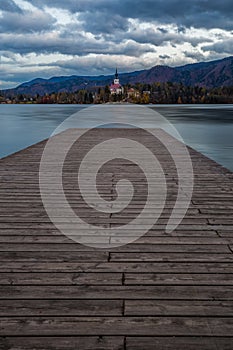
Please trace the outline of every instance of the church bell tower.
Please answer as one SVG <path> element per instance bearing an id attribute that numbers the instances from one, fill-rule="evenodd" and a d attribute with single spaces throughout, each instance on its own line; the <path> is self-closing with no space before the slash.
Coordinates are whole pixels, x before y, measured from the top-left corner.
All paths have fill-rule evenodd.
<path id="1" fill-rule="evenodd" d="M 118 85 L 119 83 L 119 78 L 117 68 L 116 69 L 115 77 L 114 81 L 114 85 Z"/>

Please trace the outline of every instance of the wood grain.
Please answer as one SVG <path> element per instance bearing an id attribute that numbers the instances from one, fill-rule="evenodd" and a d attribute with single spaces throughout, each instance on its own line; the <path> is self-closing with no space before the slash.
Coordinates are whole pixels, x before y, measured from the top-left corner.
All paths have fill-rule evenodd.
<path id="1" fill-rule="evenodd" d="M 148 233 L 138 239 L 139 225 L 111 239 L 110 243 L 116 243 L 126 235 L 132 237 L 133 243 L 110 249 L 84 246 L 63 235 L 50 220 L 43 206 L 40 194 L 39 181 L 40 160 L 46 141 L 41 142 L 15 154 L 0 160 L 0 349 L 9 350 L 152 350 L 233 350 L 233 173 L 189 147 L 189 152 L 193 163 L 194 177 L 194 191 L 190 206 L 180 225 L 171 233 L 166 233 L 165 228 L 177 196 L 178 186 L 177 172 L 172 158 L 161 143 L 143 130 L 131 129 L 97 129 L 88 134 L 70 150 L 64 166 L 64 186 L 66 195 L 74 211 L 90 224 L 106 227 L 116 227 L 127 223 L 140 213 L 147 197 L 147 188 L 142 171 L 135 165 L 118 159 L 105 165 L 98 175 L 97 182 L 99 192 L 110 204 L 116 197 L 116 184 L 120 178 L 126 178 L 134 183 L 135 197 L 126 209 L 119 213 L 107 214 L 91 210 L 85 204 L 76 183 L 76 169 L 84 154 L 95 145 L 107 139 L 118 137 L 130 138 L 144 144 L 154 153 L 165 170 L 168 192 L 164 209 L 159 220 Z M 161 131 L 168 142 L 175 147 L 178 141 Z M 88 236 L 85 227 L 79 226 L 79 239 Z M 54 214 L 63 207 L 63 203 L 58 199 Z M 96 237 L 94 230 L 88 237 L 91 244 Z M 52 177 L 50 173 L 48 184 L 53 188 Z M 140 222 L 146 223 L 152 211 Z M 65 217 L 58 216 L 58 221 L 65 222 Z M 51 157 L 51 164 L 56 165 L 56 159 Z M 184 158 L 178 154 L 180 163 L 184 162 Z M 182 215 L 183 202 L 178 211 Z"/>

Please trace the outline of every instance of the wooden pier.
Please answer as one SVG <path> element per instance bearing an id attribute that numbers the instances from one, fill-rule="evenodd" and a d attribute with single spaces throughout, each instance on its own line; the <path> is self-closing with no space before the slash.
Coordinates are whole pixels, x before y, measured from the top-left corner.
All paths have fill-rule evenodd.
<path id="1" fill-rule="evenodd" d="M 146 186 L 137 167 L 120 159 L 116 160 L 117 167 L 110 163 L 105 166 L 99 180 L 99 189 L 105 199 L 114 200 L 116 183 L 120 174 L 136 183 L 136 197 L 129 206 L 128 212 L 120 214 L 94 215 L 85 207 L 78 191 L 72 171 L 80 157 L 77 152 L 86 152 L 86 147 L 110 137 L 125 137 L 143 141 L 163 163 L 169 188 L 165 207 L 157 224 L 145 235 L 133 243 L 108 250 L 96 249 L 76 243 L 61 233 L 48 218 L 41 199 L 39 185 L 39 168 L 42 153 L 46 142 L 41 142 L 0 161 L 0 349 L 9 350 L 152 350 L 228 350 L 233 349 L 233 174 L 196 151 L 189 149 L 194 171 L 194 190 L 191 203 L 186 215 L 176 230 L 169 234 L 164 231 L 177 194 L 178 181 L 171 157 L 149 136 L 134 129 L 96 129 L 88 139 L 73 147 L 64 168 L 67 178 L 64 182 L 67 197 L 76 211 L 90 223 L 110 227 L 126 223 L 142 209 L 146 196 Z M 166 136 L 173 142 L 172 137 Z"/>

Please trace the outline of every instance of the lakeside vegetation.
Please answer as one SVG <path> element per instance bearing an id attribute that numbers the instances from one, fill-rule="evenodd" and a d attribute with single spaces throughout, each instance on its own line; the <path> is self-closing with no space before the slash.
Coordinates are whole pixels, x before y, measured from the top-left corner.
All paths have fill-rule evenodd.
<path id="1" fill-rule="evenodd" d="M 145 84 L 137 83 L 133 85 L 128 84 L 124 86 L 124 94 L 120 95 L 111 95 L 109 86 L 101 87 L 90 89 L 83 89 L 73 92 L 69 92 L 63 91 L 46 94 L 42 96 L 38 94 L 34 95 L 24 94 L 11 95 L 6 92 L 0 94 L 0 103 L 15 104 L 99 104 L 113 102 L 125 102 L 143 104 L 217 104 L 229 104 L 233 103 L 233 86 L 229 87 L 221 87 L 210 89 L 204 87 L 194 86 L 185 86 L 182 84 L 169 82 L 165 83 L 161 83 Z"/>

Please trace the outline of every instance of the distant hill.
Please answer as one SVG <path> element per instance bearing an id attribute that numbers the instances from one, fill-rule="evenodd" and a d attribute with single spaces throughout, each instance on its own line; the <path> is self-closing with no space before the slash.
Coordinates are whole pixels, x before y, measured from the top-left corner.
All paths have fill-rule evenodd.
<path id="1" fill-rule="evenodd" d="M 150 69 L 128 73 L 120 74 L 120 80 L 123 85 L 129 83 L 134 84 L 138 82 L 141 83 L 168 82 L 181 83 L 187 86 L 192 86 L 196 85 L 210 88 L 226 86 L 233 86 L 233 57 L 228 57 L 223 59 L 209 62 L 204 62 L 186 65 L 178 67 L 160 66 L 155 66 Z M 73 75 L 71 76 L 66 76 L 54 77 L 47 79 L 38 78 L 28 82 L 26 82 L 13 89 L 3 90 L 4 94 L 9 95 L 25 94 L 36 95 L 36 94 L 43 95 L 47 93 L 60 92 L 73 92 L 82 89 L 90 89 L 96 87 L 108 85 L 112 82 L 113 76 L 79 76 Z"/>

